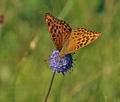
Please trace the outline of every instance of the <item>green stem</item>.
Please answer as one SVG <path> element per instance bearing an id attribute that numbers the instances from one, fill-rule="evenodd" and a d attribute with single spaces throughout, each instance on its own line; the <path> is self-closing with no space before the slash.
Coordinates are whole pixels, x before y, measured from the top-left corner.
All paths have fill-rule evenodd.
<path id="1" fill-rule="evenodd" d="M 44 102 L 47 102 L 48 97 L 50 93 L 52 86 L 55 76 L 56 72 L 54 72 L 51 79 L 48 91 L 45 98 Z"/>

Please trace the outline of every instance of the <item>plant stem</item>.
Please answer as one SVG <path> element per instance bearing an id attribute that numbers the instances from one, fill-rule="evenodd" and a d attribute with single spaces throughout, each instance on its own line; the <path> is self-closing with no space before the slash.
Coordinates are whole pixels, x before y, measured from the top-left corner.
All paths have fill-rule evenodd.
<path id="1" fill-rule="evenodd" d="M 47 102 L 48 97 L 50 93 L 52 86 L 55 76 L 56 72 L 54 72 L 51 79 L 48 91 L 45 98 L 44 102 Z"/>

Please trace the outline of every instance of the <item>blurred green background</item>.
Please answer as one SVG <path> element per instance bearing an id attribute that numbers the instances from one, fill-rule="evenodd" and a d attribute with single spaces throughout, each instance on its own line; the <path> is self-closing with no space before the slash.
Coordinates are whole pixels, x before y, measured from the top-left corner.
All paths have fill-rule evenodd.
<path id="1" fill-rule="evenodd" d="M 47 12 L 51 12 L 54 16 L 64 20 L 73 28 L 79 27 L 83 27 L 90 30 L 97 31 L 102 31 L 102 36 L 98 40 L 86 47 L 77 51 L 73 58 L 75 58 L 73 70 L 65 74 L 65 77 L 61 74 L 57 74 L 54 81 L 51 93 L 49 97 L 48 102 L 120 102 L 120 0 L 0 0 L 0 15 L 4 15 L 4 22 L 0 24 L 0 102 L 42 102 L 47 92 L 48 86 L 52 75 L 52 71 L 49 67 L 49 63 L 47 60 L 52 51 L 56 48 L 55 47 L 50 37 L 47 26 L 44 19 L 44 14 Z"/>

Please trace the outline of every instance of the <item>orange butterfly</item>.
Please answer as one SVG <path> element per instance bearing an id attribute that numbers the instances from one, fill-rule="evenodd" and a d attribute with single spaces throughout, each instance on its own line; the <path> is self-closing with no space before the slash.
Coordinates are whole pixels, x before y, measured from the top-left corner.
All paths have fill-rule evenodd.
<path id="1" fill-rule="evenodd" d="M 97 39 L 101 34 L 101 32 L 96 32 L 87 30 L 83 28 L 72 29 L 65 21 L 61 20 L 60 20 L 56 18 L 52 15 L 50 13 L 46 13 L 45 18 L 45 20 L 48 25 L 48 29 L 51 34 L 52 39 L 57 49 L 58 50 L 59 50 L 61 58 L 62 56 L 63 58 L 66 54 L 70 54 L 73 53 L 80 48 L 81 48 L 89 44 Z"/>

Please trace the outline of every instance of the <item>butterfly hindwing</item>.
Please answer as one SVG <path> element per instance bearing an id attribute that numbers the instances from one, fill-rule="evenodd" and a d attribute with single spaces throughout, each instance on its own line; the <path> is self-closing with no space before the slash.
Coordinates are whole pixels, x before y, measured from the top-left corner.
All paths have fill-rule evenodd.
<path id="1" fill-rule="evenodd" d="M 69 37 L 71 33 L 72 29 L 71 28 L 67 23 L 62 20 L 60 20 L 56 18 L 49 13 L 46 13 L 45 18 L 45 20 L 48 25 L 48 29 L 51 34 L 52 39 L 56 47 L 59 51 L 61 50 L 64 43 Z"/>
<path id="2" fill-rule="evenodd" d="M 83 28 L 78 28 L 74 30 L 71 32 L 71 34 L 69 38 L 64 45 L 60 53 L 62 57 L 63 56 L 67 54 L 73 53 L 80 48 L 81 48 L 89 44 L 97 39 L 101 34 L 100 32 L 96 32 L 87 30 Z"/>

